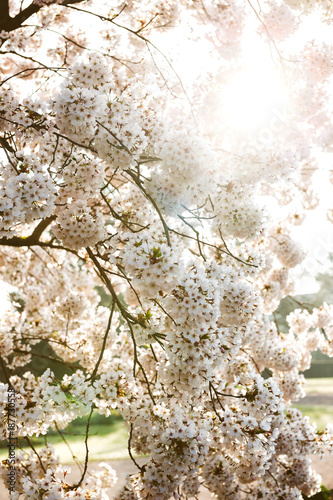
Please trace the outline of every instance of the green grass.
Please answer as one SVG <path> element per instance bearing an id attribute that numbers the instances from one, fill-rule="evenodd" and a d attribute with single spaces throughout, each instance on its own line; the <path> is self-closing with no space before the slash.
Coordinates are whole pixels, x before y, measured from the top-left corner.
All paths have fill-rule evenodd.
<path id="1" fill-rule="evenodd" d="M 107 418 L 95 413 L 92 418 L 90 427 L 88 443 L 89 451 L 89 459 L 98 461 L 103 460 L 121 459 L 128 458 L 127 441 L 128 443 L 128 430 L 126 425 L 121 418 L 115 414 Z M 82 461 L 85 456 L 85 436 L 87 417 L 76 419 L 62 432 L 75 457 Z M 60 458 L 62 464 L 69 464 L 74 462 L 72 454 L 68 447 L 64 442 L 58 432 L 52 431 L 47 434 L 47 442 L 55 447 L 57 453 Z M 45 437 L 41 436 L 37 438 L 29 438 L 38 453 L 41 448 L 45 446 Z M 8 454 L 5 442 L 0 442 L 0 460 L 6 459 Z M 30 450 L 25 441 L 20 439 L 19 442 L 23 449 Z"/>
<path id="2" fill-rule="evenodd" d="M 305 389 L 308 395 L 309 394 L 313 393 L 328 394 L 332 394 L 333 396 L 333 378 L 309 378 L 307 379 L 306 380 L 306 385 Z"/>
<path id="3" fill-rule="evenodd" d="M 319 430 L 323 430 L 327 424 L 333 424 L 333 406 L 317 405 L 310 405 L 294 404 L 293 406 L 301 411 L 303 415 L 306 415 L 310 417 L 310 421 L 317 424 Z"/>
<path id="4" fill-rule="evenodd" d="M 293 405 L 293 406 L 301 410 L 304 415 L 308 415 L 311 421 L 317 423 L 318 429 L 323 430 L 327 424 L 333 424 L 333 405 L 310 405 L 302 404 L 302 400 L 301 402 Z M 305 390 L 308 395 L 318 394 L 330 396 L 333 396 L 333 378 L 307 378 L 306 383 Z"/>

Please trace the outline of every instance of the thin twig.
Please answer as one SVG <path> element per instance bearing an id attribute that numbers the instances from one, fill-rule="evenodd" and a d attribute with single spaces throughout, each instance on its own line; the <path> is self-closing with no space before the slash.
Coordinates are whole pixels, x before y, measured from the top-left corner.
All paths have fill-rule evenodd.
<path id="1" fill-rule="evenodd" d="M 88 463 L 89 452 L 88 443 L 89 434 L 90 422 L 92 416 L 93 410 L 93 405 L 91 408 L 86 427 L 85 438 L 85 459 L 84 468 L 80 479 L 78 483 L 70 487 L 72 488 L 69 489 L 76 489 L 80 487 L 85 477 L 87 471 Z"/>
<path id="2" fill-rule="evenodd" d="M 130 431 L 128 441 L 128 452 L 131 459 L 136 466 L 140 471 L 142 471 L 142 467 L 138 464 L 134 457 L 132 453 L 131 446 L 132 437 L 133 431 L 133 423 L 130 423 Z"/>
<path id="3" fill-rule="evenodd" d="M 38 459 L 42 469 L 45 474 L 46 474 L 46 470 L 40 457 L 38 453 L 33 445 L 30 440 L 28 436 L 25 436 L 25 440 L 27 441 L 29 445 L 36 455 Z"/>
<path id="4" fill-rule="evenodd" d="M 74 461 L 82 472 L 83 468 L 83 467 L 81 463 L 78 459 L 74 454 L 68 442 L 65 438 L 62 431 L 59 428 L 56 421 L 54 421 L 54 426 L 55 424 L 56 429 L 59 434 L 61 438 L 64 442 L 68 448 L 71 454 Z"/>
<path id="5" fill-rule="evenodd" d="M 105 334 L 104 335 L 102 346 L 98 360 L 91 376 L 89 379 L 92 383 L 94 380 L 98 371 L 99 366 L 102 360 L 106 346 L 107 339 L 109 334 L 112 322 L 112 319 L 115 307 L 115 302 L 116 301 L 112 300 L 112 305 Z"/>

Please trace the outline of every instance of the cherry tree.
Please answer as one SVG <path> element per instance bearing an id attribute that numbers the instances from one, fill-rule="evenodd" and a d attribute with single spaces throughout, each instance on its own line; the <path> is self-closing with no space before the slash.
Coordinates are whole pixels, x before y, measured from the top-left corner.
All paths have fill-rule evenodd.
<path id="1" fill-rule="evenodd" d="M 306 254 L 293 234 L 319 202 L 313 179 L 332 147 L 332 3 L 328 0 L 230 0 L 157 0 L 147 1 L 62 0 L 2 1 L 0 27 L 1 84 L 0 93 L 0 263 L 1 279 L 14 287 L 16 300 L 2 317 L 0 335 L 2 440 L 8 440 L 8 391 L 15 392 L 15 437 L 23 437 L 32 449 L 2 463 L 3 479 L 14 470 L 16 487 L 9 490 L 12 499 L 108 499 L 107 489 L 117 481 L 115 473 L 107 463 L 87 474 L 89 455 L 89 424 L 93 411 L 106 416 L 116 409 L 128 425 L 128 451 L 138 469 L 114 497 L 118 500 L 192 498 L 203 484 L 215 498 L 300 500 L 319 491 L 322 477 L 313 470 L 309 454 L 322 455 L 333 448 L 333 429 L 320 430 L 290 404 L 305 396 L 303 371 L 310 366 L 311 352 L 317 349 L 333 357 L 333 307 L 326 304 L 317 309 L 301 304 L 288 317 L 289 332 L 281 332 L 274 313 L 281 299 L 293 293 L 296 273 Z M 50 444 L 38 452 L 29 439 L 55 429 L 61 433 L 75 418 L 88 415 L 85 443 L 86 453 L 80 480 L 73 484 Z M 60 379 L 49 367 L 41 373 L 24 368 L 48 360 L 67 368 Z M 147 454 L 145 466 L 138 465 L 135 454 Z M 52 348 L 48 356 L 39 348 L 42 341 Z"/>

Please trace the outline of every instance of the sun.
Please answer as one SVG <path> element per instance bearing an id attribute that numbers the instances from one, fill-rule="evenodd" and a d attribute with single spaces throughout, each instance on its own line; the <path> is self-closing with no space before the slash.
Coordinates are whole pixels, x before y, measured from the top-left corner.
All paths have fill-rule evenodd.
<path id="1" fill-rule="evenodd" d="M 268 125 L 271 120 L 274 116 L 282 107 L 286 97 L 285 89 L 277 73 L 264 66 L 257 65 L 240 70 L 224 87 L 221 98 L 221 105 L 225 122 L 233 129 L 246 132 L 255 131 L 263 127 Z"/>
<path id="2" fill-rule="evenodd" d="M 283 107 L 287 104 L 288 90 L 284 78 L 284 62 L 277 51 L 270 45 L 263 43 L 262 38 L 252 29 L 248 29 L 244 37 L 242 47 L 242 54 L 237 68 L 223 78 L 220 94 L 219 104 L 223 122 L 235 132 L 247 134 L 255 133 L 262 128 L 268 126 L 270 122 L 278 113 L 280 117 Z"/>

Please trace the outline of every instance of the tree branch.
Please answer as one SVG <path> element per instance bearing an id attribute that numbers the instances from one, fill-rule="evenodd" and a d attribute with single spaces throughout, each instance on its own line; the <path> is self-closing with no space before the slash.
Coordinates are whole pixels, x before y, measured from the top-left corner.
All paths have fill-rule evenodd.
<path id="1" fill-rule="evenodd" d="M 34 230 L 30 236 L 26 237 L 21 237 L 15 236 L 11 238 L 4 237 L 0 239 L 0 245 L 7 246 L 18 247 L 38 245 L 42 246 L 43 242 L 40 242 L 40 238 L 45 229 L 56 219 L 56 215 L 51 216 L 46 218 L 42 220 Z"/>
<path id="2" fill-rule="evenodd" d="M 8 0 L 0 0 L 0 17 L 2 21 L 0 23 L 0 31 L 5 30 L 3 31 L 9 32 L 13 31 L 21 27 L 26 20 L 30 18 L 33 14 L 37 13 L 43 6 L 39 4 L 33 2 L 27 7 L 18 13 L 16 16 L 12 17 L 9 16 L 9 9 Z M 65 0 L 59 5 L 66 6 L 72 4 L 81 3 L 83 0 Z M 50 5 L 57 2 L 53 1 Z"/>
<path id="3" fill-rule="evenodd" d="M 13 18 L 9 16 L 9 10 L 7 17 L 3 19 L 0 25 L 0 31 L 3 30 L 10 32 L 15 30 L 21 27 L 23 23 L 35 13 L 37 13 L 42 7 L 36 4 L 32 3 L 20 12 Z"/>
<path id="4" fill-rule="evenodd" d="M 0 143 L 3 148 L 12 153 L 16 152 L 14 150 L 5 138 L 0 136 Z M 1 16 L 1 12 L 0 14 Z"/>

